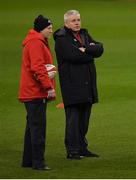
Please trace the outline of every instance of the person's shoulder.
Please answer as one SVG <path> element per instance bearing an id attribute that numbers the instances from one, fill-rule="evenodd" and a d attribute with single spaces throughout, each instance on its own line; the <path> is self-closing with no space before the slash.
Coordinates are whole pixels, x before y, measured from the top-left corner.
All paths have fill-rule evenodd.
<path id="1" fill-rule="evenodd" d="M 30 44 L 32 44 L 43 45 L 44 43 L 44 41 L 40 39 L 31 39 Z"/>
<path id="2" fill-rule="evenodd" d="M 81 28 L 80 31 L 81 34 L 88 34 L 88 30 L 85 28 Z"/>
<path id="3" fill-rule="evenodd" d="M 33 50 L 33 48 L 38 49 L 43 47 L 44 46 L 44 42 L 39 39 L 31 39 L 27 44 L 26 46 L 30 49 L 32 48 Z"/>
<path id="4" fill-rule="evenodd" d="M 62 37 L 66 36 L 66 31 L 64 27 L 62 28 L 61 28 L 55 31 L 53 35 L 55 41 L 57 38 L 58 37 Z"/>

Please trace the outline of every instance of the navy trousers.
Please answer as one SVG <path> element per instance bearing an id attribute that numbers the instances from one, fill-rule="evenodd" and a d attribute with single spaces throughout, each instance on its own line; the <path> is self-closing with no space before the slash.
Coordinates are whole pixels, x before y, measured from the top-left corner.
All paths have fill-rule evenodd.
<path id="1" fill-rule="evenodd" d="M 45 143 L 46 137 L 45 139 L 46 133 L 46 109 L 47 103 L 45 99 L 37 99 L 27 102 L 25 102 L 25 106 L 27 113 L 27 115 L 26 120 L 27 120 L 25 133 L 24 142 L 24 148 L 22 164 L 23 167 L 43 167 L 45 164 L 44 156 L 45 150 Z"/>
<path id="2" fill-rule="evenodd" d="M 90 103 L 81 103 L 83 104 L 78 104 L 72 105 L 65 107 L 66 122 L 65 137 L 65 144 L 67 151 L 67 153 L 78 153 L 79 151 L 83 151 L 87 149 L 88 143 L 86 137 L 87 132 L 88 130 L 90 114 L 91 114 L 91 110 L 92 104 Z"/>

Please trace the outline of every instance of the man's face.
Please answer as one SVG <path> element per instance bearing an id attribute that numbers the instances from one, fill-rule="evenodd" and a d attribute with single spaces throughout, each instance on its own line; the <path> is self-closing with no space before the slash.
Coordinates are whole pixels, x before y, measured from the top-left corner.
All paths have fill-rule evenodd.
<path id="1" fill-rule="evenodd" d="M 80 15 L 70 15 L 66 21 L 65 24 L 66 27 L 71 29 L 76 32 L 80 31 L 81 25 Z"/>
<path id="2" fill-rule="evenodd" d="M 52 29 L 52 25 L 47 26 L 49 27 L 44 28 L 41 32 L 45 38 L 50 38 L 50 37 L 52 34 L 53 30 Z"/>

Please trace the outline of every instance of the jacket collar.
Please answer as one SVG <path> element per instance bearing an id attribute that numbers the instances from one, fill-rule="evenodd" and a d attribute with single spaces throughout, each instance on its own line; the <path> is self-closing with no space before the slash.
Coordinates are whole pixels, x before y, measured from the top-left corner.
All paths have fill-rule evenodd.
<path id="1" fill-rule="evenodd" d="M 47 38 L 43 38 L 45 37 L 40 33 L 34 30 L 35 29 L 30 29 L 22 44 L 23 44 L 24 47 L 29 41 L 34 39 L 38 39 L 42 41 L 44 42 L 42 43 L 45 43 L 48 47 L 48 39 Z"/>

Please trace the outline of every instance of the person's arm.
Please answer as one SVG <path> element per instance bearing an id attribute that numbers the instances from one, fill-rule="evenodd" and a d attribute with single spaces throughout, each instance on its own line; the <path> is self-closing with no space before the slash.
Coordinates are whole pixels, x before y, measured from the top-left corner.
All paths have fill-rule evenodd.
<path id="1" fill-rule="evenodd" d="M 85 47 L 85 51 L 86 53 L 91 55 L 95 58 L 100 57 L 102 55 L 104 50 L 103 45 L 102 43 L 95 41 L 89 34 L 87 35 L 88 37 L 89 44 Z"/>
<path id="2" fill-rule="evenodd" d="M 36 80 L 40 82 L 43 88 L 47 90 L 50 89 L 52 89 L 52 84 L 50 79 L 49 79 L 47 71 L 45 67 L 45 62 L 43 52 L 43 45 L 41 41 L 37 40 L 33 41 L 32 41 L 30 45 L 29 43 L 29 55 L 31 63 L 31 70 Z"/>
<path id="3" fill-rule="evenodd" d="M 56 53 L 59 57 L 61 56 L 63 60 L 73 63 L 86 63 L 91 61 L 91 59 L 90 55 L 89 55 L 82 51 L 77 47 L 75 46 L 64 37 L 59 37 L 56 39 L 55 48 Z"/>

